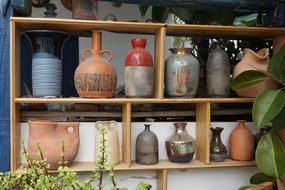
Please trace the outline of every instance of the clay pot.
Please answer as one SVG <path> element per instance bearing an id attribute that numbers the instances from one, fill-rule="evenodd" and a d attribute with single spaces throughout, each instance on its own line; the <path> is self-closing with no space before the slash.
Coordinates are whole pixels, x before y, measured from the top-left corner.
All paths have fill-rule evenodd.
<path id="1" fill-rule="evenodd" d="M 267 69 L 269 62 L 268 55 L 269 57 L 269 50 L 268 48 L 264 48 L 255 53 L 255 52 L 247 48 L 243 49 L 244 56 L 240 62 L 236 65 L 233 71 L 233 78 L 234 78 L 241 73 L 248 70 L 255 70 L 263 72 L 267 71 Z M 261 92 L 265 90 L 273 89 L 277 89 L 279 84 L 272 80 L 266 80 L 254 86 L 244 89 L 236 91 L 237 95 L 241 97 L 255 97 Z"/>
<path id="2" fill-rule="evenodd" d="M 236 128 L 233 129 L 230 135 L 229 143 L 230 157 L 231 159 L 241 161 L 247 161 L 253 159 L 254 151 L 254 137 L 250 130 L 245 126 L 245 120 L 238 120 L 238 124 Z"/>
<path id="3" fill-rule="evenodd" d="M 133 49 L 129 51 L 126 57 L 125 64 L 125 93 L 127 97 L 149 97 L 153 96 L 154 82 L 154 73 L 152 57 L 150 53 L 146 50 L 145 49 L 146 43 L 146 39 L 140 38 L 136 38 L 131 41 Z"/>
<path id="4" fill-rule="evenodd" d="M 31 154 L 31 158 L 35 160 L 42 160 L 38 153 L 39 149 L 38 148 L 38 142 L 40 147 L 43 152 L 43 157 L 47 159 L 47 160 L 50 165 L 50 169 L 55 170 L 59 166 L 58 163 L 63 160 L 61 154 L 63 151 L 62 143 L 64 143 L 64 161 L 68 161 L 68 165 L 74 160 L 78 152 L 79 146 L 79 122 L 68 122 L 58 123 L 46 120 L 36 120 L 32 121 L 29 121 L 29 129 L 28 146 L 27 151 Z"/>
<path id="5" fill-rule="evenodd" d="M 114 96 L 116 88 L 117 80 L 117 76 L 116 71 L 109 61 L 112 59 L 112 53 L 107 50 L 101 50 L 101 46 L 102 32 L 97 32 L 93 31 L 92 36 L 92 49 L 86 49 L 81 52 L 81 58 L 84 60 L 77 68 L 74 75 L 74 79 L 76 90 L 80 97 L 93 98 L 109 98 Z M 104 59 L 103 54 L 107 53 L 110 55 L 108 59 Z"/>

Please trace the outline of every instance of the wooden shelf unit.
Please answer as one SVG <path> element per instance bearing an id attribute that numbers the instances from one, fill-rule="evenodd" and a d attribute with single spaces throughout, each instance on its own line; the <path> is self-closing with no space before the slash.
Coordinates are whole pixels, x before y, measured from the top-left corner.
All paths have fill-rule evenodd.
<path id="1" fill-rule="evenodd" d="M 177 169 L 208 168 L 224 167 L 255 166 L 255 161 L 243 162 L 228 160 L 221 163 L 210 163 L 210 135 L 211 109 L 211 104 L 216 103 L 249 103 L 253 102 L 253 98 L 194 98 L 188 99 L 184 98 L 180 99 L 164 98 L 164 59 L 165 35 L 204 36 L 248 37 L 273 38 L 274 41 L 282 39 L 285 34 L 285 29 L 267 28 L 220 26 L 194 25 L 159 24 L 147 23 L 118 22 L 65 19 L 41 18 L 26 18 L 12 17 L 10 23 L 10 42 L 11 46 L 10 53 L 10 88 L 11 136 L 11 170 L 17 169 L 21 166 L 19 152 L 20 154 L 20 116 L 21 118 L 20 104 L 25 103 L 59 103 L 63 104 L 74 103 L 118 104 L 122 106 L 122 132 L 123 146 L 121 163 L 114 170 L 156 170 L 158 175 L 157 184 L 159 189 L 166 190 L 168 170 Z M 21 32 L 32 29 L 63 30 L 75 35 L 84 35 L 93 30 L 99 30 L 120 33 L 132 33 L 154 35 L 155 87 L 155 94 L 154 98 L 112 98 L 108 99 L 74 98 L 61 98 L 55 99 L 33 98 L 24 98 L 20 97 L 20 39 Z M 196 159 L 186 164 L 180 164 L 172 163 L 166 160 L 160 160 L 157 165 L 146 166 L 135 164 L 131 159 L 131 131 L 132 105 L 144 103 L 157 104 L 180 104 L 187 103 L 196 104 L 196 141 L 197 145 L 196 154 Z M 75 171 L 91 171 L 94 165 L 92 161 L 83 163 L 76 162 L 71 165 L 71 169 Z M 82 34 L 82 31 L 87 31 L 87 33 Z"/>

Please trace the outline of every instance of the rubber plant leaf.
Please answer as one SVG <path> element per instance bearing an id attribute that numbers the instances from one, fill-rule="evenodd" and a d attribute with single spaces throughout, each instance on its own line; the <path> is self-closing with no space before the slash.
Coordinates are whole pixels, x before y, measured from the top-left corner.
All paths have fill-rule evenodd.
<path id="1" fill-rule="evenodd" d="M 285 129 L 285 104 L 282 108 L 282 109 L 278 114 L 272 121 L 273 130 L 276 131 L 280 130 Z"/>
<path id="2" fill-rule="evenodd" d="M 268 66 L 268 72 L 272 74 L 274 78 L 282 84 L 285 85 L 285 43 L 278 52 L 274 55 L 272 57 Z"/>
<path id="3" fill-rule="evenodd" d="M 170 12 L 170 8 L 168 7 L 158 7 L 154 6 L 153 8 L 152 6 L 152 18 L 153 20 L 158 22 L 163 23 L 167 20 L 169 12 Z"/>
<path id="4" fill-rule="evenodd" d="M 279 113 L 283 107 L 285 103 L 285 95 L 283 91 L 281 90 L 265 90 L 258 95 L 254 101 L 252 110 L 252 114 L 254 125 L 258 128 L 262 128 L 276 117 Z"/>
<path id="5" fill-rule="evenodd" d="M 265 182 L 272 182 L 276 179 L 274 177 L 270 176 L 267 175 L 261 172 L 254 174 L 250 179 L 250 183 L 253 184 L 259 184 Z"/>
<path id="6" fill-rule="evenodd" d="M 257 165 L 261 171 L 267 175 L 274 177 L 278 177 L 285 173 L 285 150 L 283 145 L 280 139 L 276 136 L 274 132 L 270 132 L 270 133 L 265 134 L 260 140 L 257 146 L 256 153 L 256 161 Z"/>
<path id="7" fill-rule="evenodd" d="M 268 187 L 261 186 L 257 185 L 249 185 L 241 187 L 237 190 L 272 190 L 272 188 Z"/>
<path id="8" fill-rule="evenodd" d="M 241 73 L 232 80 L 231 86 L 234 91 L 250 87 L 255 85 L 263 81 L 268 79 L 268 78 L 264 73 L 257 71 L 253 70 L 249 70 Z"/>

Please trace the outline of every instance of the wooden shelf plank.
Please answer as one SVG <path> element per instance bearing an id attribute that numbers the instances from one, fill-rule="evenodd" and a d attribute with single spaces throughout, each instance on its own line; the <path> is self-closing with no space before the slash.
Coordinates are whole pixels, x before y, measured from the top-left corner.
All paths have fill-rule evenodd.
<path id="1" fill-rule="evenodd" d="M 31 30 L 39 29 L 52 30 L 50 29 L 57 30 L 61 30 L 73 32 L 78 32 L 96 30 L 100 30 L 113 32 L 124 33 L 149 34 L 155 34 L 155 32 L 165 26 L 165 24 L 157 23 L 130 22 L 112 21 L 87 20 L 72 19 L 54 18 L 44 18 L 28 17 L 30 18 L 24 17 L 11 17 L 10 21 L 15 23 L 21 30 L 26 30 L 33 29 Z"/>
<path id="2" fill-rule="evenodd" d="M 161 98 L 163 99 L 155 98 L 92 98 L 58 98 L 54 99 L 38 98 L 15 98 L 15 103 L 60 103 L 64 104 L 81 103 L 87 103 L 108 104 L 117 104 L 132 103 L 136 104 L 151 103 L 208 103 L 206 102 L 213 103 L 250 103 L 254 101 L 254 99 L 252 98 L 187 98 L 176 99 L 166 98 Z"/>
<path id="3" fill-rule="evenodd" d="M 174 163 L 167 160 L 160 160 L 158 164 L 154 165 L 141 165 L 137 164 L 133 161 L 130 167 L 128 167 L 125 163 L 121 162 L 115 167 L 114 166 L 114 170 L 119 171 L 123 171 L 142 170 L 162 170 L 183 169 L 188 169 L 209 168 L 215 168 L 240 167 L 255 166 L 257 162 L 253 161 L 236 161 L 228 159 L 226 161 L 222 162 L 210 162 L 210 164 L 206 164 L 198 160 L 194 159 L 191 162 L 187 163 Z M 71 170 L 79 172 L 92 171 L 95 167 L 95 166 L 94 162 L 73 162 L 70 167 Z"/>
<path id="4" fill-rule="evenodd" d="M 203 36 L 214 37 L 218 36 L 223 37 L 243 37 L 268 38 L 272 38 L 278 36 L 285 35 L 285 29 L 281 28 L 258 27 L 250 27 L 232 26 L 228 26 L 206 25 L 184 24 L 167 24 L 166 29 L 166 34 L 172 36 Z"/>

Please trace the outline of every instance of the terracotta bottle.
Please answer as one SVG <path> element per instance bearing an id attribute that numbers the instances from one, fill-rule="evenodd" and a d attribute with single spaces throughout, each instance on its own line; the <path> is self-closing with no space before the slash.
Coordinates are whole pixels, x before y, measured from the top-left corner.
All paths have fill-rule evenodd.
<path id="1" fill-rule="evenodd" d="M 97 98 L 109 98 L 114 96 L 116 88 L 117 80 L 117 76 L 116 71 L 109 61 L 112 59 L 112 53 L 107 50 L 101 50 L 102 32 L 92 31 L 92 49 L 86 49 L 81 52 L 81 58 L 84 60 L 77 68 L 74 75 L 74 79 L 76 90 L 80 97 Z M 106 60 L 103 56 L 104 52 L 109 54 L 109 58 Z"/>
<path id="2" fill-rule="evenodd" d="M 42 160 L 38 153 L 39 149 L 38 148 L 38 142 L 40 147 L 43 152 L 43 157 L 47 159 L 48 163 L 50 163 L 50 169 L 54 170 L 58 168 L 58 162 L 62 161 L 61 153 L 63 152 L 63 148 L 60 144 L 64 143 L 64 161 L 68 161 L 68 165 L 74 160 L 78 152 L 79 146 L 79 122 L 68 122 L 58 123 L 46 120 L 35 120 L 33 121 L 29 121 L 29 129 L 28 146 L 27 151 L 31 154 L 31 158 L 35 160 Z"/>
<path id="3" fill-rule="evenodd" d="M 127 97 L 149 97 L 153 96 L 154 82 L 154 75 L 153 62 L 151 54 L 146 50 L 145 51 L 146 43 L 146 39 L 140 38 L 135 38 L 131 41 L 133 49 L 129 51 L 126 57 L 125 64 L 125 93 Z"/>
<path id="4" fill-rule="evenodd" d="M 240 62 L 234 67 L 233 74 L 233 78 L 234 78 L 241 73 L 248 70 L 267 71 L 267 69 L 269 62 L 268 55 L 269 57 L 269 50 L 268 48 L 264 48 L 260 50 L 257 52 L 252 51 L 251 49 L 245 48 L 243 51 L 244 56 Z M 266 80 L 254 86 L 244 89 L 236 91 L 237 95 L 241 97 L 255 97 L 261 92 L 264 90 L 271 89 L 275 89 L 278 87 L 278 83 L 272 80 Z"/>
<path id="5" fill-rule="evenodd" d="M 230 135 L 229 144 L 230 154 L 230 158 L 234 160 L 245 161 L 247 161 L 253 159 L 254 151 L 254 137 L 250 130 L 245 126 L 245 120 L 238 120 L 238 124 L 236 128 L 233 129 Z"/>
<path id="6" fill-rule="evenodd" d="M 95 140 L 95 163 L 100 156 L 102 156 L 102 152 L 100 150 L 102 145 L 102 141 L 103 139 L 102 134 L 100 134 L 101 129 L 104 128 L 105 130 L 104 138 L 106 141 L 105 140 L 106 151 L 105 156 L 106 160 L 106 164 L 109 168 L 110 167 L 119 163 L 119 143 L 118 136 L 116 128 L 117 124 L 116 121 L 98 121 L 94 124 L 97 129 Z"/>

